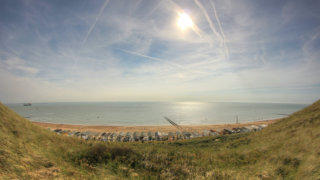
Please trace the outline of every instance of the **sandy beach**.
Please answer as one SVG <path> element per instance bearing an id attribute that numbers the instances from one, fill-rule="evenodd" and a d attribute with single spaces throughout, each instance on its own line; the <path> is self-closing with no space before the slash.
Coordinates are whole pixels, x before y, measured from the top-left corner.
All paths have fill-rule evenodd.
<path id="1" fill-rule="evenodd" d="M 153 132 L 157 131 L 164 132 L 172 132 L 177 131 L 177 128 L 173 126 L 169 125 L 161 126 L 122 126 L 92 125 L 82 125 L 60 124 L 48 123 L 40 122 L 31 122 L 42 127 L 46 128 L 55 129 L 59 129 L 76 131 L 85 132 L 83 131 L 100 132 L 136 132 L 149 131 Z M 273 123 L 279 119 L 275 119 L 273 120 L 266 120 L 253 122 L 234 124 L 227 124 L 205 125 L 181 125 L 182 128 L 187 131 L 200 132 L 204 130 L 211 130 L 209 129 L 217 130 L 226 128 L 230 128 L 247 126 L 254 125 L 269 124 Z"/>

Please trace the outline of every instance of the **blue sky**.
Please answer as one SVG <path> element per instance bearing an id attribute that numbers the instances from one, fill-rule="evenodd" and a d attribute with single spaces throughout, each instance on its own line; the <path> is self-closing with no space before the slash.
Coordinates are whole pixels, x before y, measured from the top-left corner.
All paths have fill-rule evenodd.
<path id="1" fill-rule="evenodd" d="M 320 1 L 296 0 L 285 1 L 277 0 L 164 0 L 155 1 L 145 0 L 53 0 L 49 1 L 31 0 L 1 0 L 0 5 L 0 101 L 7 103 L 14 102 L 98 101 L 204 101 L 273 102 L 310 103 L 320 98 Z M 187 13 L 192 19 L 195 26 L 186 30 L 181 30 L 177 25 L 178 15 L 181 11 Z"/>

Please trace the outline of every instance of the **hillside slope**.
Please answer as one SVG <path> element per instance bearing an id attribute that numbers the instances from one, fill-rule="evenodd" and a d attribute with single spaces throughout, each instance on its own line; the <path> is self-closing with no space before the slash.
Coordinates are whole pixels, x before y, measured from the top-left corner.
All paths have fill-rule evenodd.
<path id="1" fill-rule="evenodd" d="M 60 136 L 34 125 L 0 103 L 0 175 L 4 177 L 33 178 L 56 177 L 95 178 L 118 176 L 126 177 L 135 176 L 152 176 L 166 178 L 180 178 L 184 177 L 191 178 L 237 178 L 270 179 L 281 178 L 316 179 L 320 178 L 320 100 L 312 105 L 281 120 L 258 132 L 201 138 L 171 142 L 127 143 L 117 143 L 105 144 L 94 142 L 87 142 L 72 138 Z"/>
<path id="2" fill-rule="evenodd" d="M 34 125 L 11 110 L 2 104 L 0 102 L 0 177 L 25 179 L 33 178 L 37 179 L 39 178 L 58 177 L 69 176 L 86 178 L 92 176 L 92 172 L 75 165 L 72 158 L 70 159 L 73 152 L 82 150 L 92 146 L 92 143 L 83 142 L 77 139 L 67 137 L 59 136 L 51 132 L 50 131 Z"/>
<path id="3" fill-rule="evenodd" d="M 175 177 L 206 178 L 210 177 L 217 178 L 233 178 L 246 179 L 249 177 L 255 179 L 276 179 L 281 178 L 316 179 L 320 179 L 320 100 L 310 106 L 300 111 L 293 114 L 289 117 L 280 120 L 261 131 L 244 134 L 239 134 L 206 138 L 200 138 L 192 140 L 163 143 L 154 143 L 134 145 L 128 144 L 129 147 L 143 155 L 142 167 L 149 173 L 159 174 L 163 177 Z"/>

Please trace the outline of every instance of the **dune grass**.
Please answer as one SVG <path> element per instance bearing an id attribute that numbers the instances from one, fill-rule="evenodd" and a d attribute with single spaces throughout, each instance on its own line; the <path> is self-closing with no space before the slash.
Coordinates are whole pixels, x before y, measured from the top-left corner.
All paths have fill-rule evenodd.
<path id="1" fill-rule="evenodd" d="M 303 179 L 320 179 L 320 100 L 312 105 L 281 120 L 258 132 L 211 137 L 207 137 L 169 142 L 151 142 L 143 143 L 139 142 L 125 143 L 104 143 L 89 141 L 85 141 L 74 138 L 57 135 L 47 130 L 34 125 L 0 103 L 0 176 L 7 178 L 51 178 L 99 179 L 105 177 L 111 178 L 122 177 L 147 177 L 177 179 L 185 178 L 195 179 L 206 178 L 265 179 L 290 179 L 294 178 Z"/>

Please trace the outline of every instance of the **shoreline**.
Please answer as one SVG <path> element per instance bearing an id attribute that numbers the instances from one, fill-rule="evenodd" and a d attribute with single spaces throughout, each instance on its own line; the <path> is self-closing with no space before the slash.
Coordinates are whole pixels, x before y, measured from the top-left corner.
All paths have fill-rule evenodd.
<path id="1" fill-rule="evenodd" d="M 165 132 L 169 132 L 176 131 L 179 130 L 175 127 L 171 125 L 160 125 L 150 126 L 152 125 L 144 126 L 119 126 L 97 125 L 82 125 L 64 124 L 60 124 L 41 122 L 36 122 L 32 121 L 33 124 L 40 126 L 44 128 L 57 129 L 76 131 L 85 132 L 85 131 L 98 132 L 144 132 L 149 131 L 154 132 L 158 131 Z M 254 125 L 260 125 L 265 124 L 267 125 L 271 124 L 275 122 L 280 119 L 273 119 L 269 120 L 265 120 L 252 122 L 233 124 L 220 124 L 198 125 L 180 125 L 181 127 L 187 131 L 199 132 L 205 130 L 211 130 L 231 129 L 237 127 L 242 127 Z"/>

